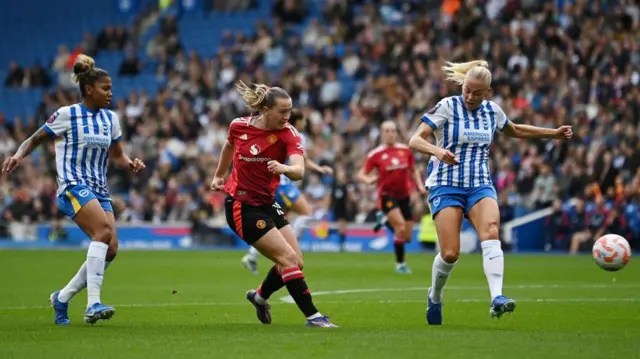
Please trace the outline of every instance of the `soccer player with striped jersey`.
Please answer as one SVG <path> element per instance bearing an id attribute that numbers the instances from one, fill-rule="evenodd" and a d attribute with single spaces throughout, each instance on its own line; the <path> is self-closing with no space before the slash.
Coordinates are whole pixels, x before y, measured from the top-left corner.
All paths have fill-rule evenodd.
<path id="1" fill-rule="evenodd" d="M 125 153 L 118 116 L 108 109 L 112 96 L 112 82 L 108 72 L 95 67 L 94 59 L 84 55 L 79 55 L 74 65 L 74 79 L 79 86 L 83 99 L 81 103 L 63 107 L 56 111 L 36 133 L 23 142 L 15 154 L 4 161 L 3 172 L 11 173 L 17 168 L 21 161 L 40 145 L 51 139 L 55 140 L 55 155 L 58 186 L 57 203 L 61 211 L 72 219 L 91 239 L 86 260 L 77 273 L 64 288 L 51 294 L 50 302 L 55 312 L 55 325 L 69 325 L 68 301 L 86 286 L 88 295 L 88 303 L 84 316 L 85 322 L 93 324 L 99 320 L 110 319 L 116 312 L 112 306 L 102 304 L 100 297 L 105 270 L 116 256 L 118 245 L 116 234 L 115 219 L 107 184 L 107 170 L 109 160 L 118 166 L 127 167 L 137 173 L 146 167 L 140 159 L 131 160 Z"/>
<path id="2" fill-rule="evenodd" d="M 275 200 L 276 190 L 280 182 L 280 176 L 285 175 L 295 181 L 303 178 L 305 168 L 304 153 L 298 131 L 288 122 L 292 109 L 292 101 L 287 92 L 281 88 L 262 85 L 247 86 L 241 81 L 236 87 L 253 113 L 261 113 L 257 116 L 234 119 L 230 126 L 227 140 L 223 146 L 218 164 L 211 186 L 213 190 L 223 190 L 228 193 L 225 203 L 225 214 L 230 228 L 243 240 L 275 263 L 258 289 L 246 292 L 246 298 L 254 306 L 259 320 L 264 324 L 270 324 L 272 320 L 268 300 L 273 293 L 285 287 L 306 318 L 306 327 L 337 327 L 316 309 L 302 271 L 303 263 L 298 241 L 281 208 Z M 233 162 L 233 168 L 225 185 L 224 180 L 229 167 Z"/>
<path id="3" fill-rule="evenodd" d="M 416 182 L 421 193 L 426 195 L 421 176 L 415 165 L 415 157 L 409 147 L 397 141 L 398 132 L 396 124 L 391 121 L 385 121 L 381 126 L 381 145 L 369 152 L 363 168 L 358 172 L 357 177 L 361 182 L 368 184 L 378 183 L 377 190 L 379 209 L 385 213 L 395 235 L 394 245 L 396 260 L 396 272 L 410 275 L 411 271 L 405 263 L 405 243 L 409 242 L 412 237 L 414 221 L 410 203 L 410 194 L 412 187 L 412 180 Z M 372 173 L 375 168 L 377 175 Z"/>
<path id="4" fill-rule="evenodd" d="M 285 175 L 280 175 L 280 183 L 276 191 L 276 202 L 282 207 L 285 212 L 291 211 L 297 214 L 292 224 L 293 233 L 297 239 L 301 236 L 308 222 L 313 218 L 311 206 L 304 195 L 291 179 Z M 306 138 L 303 132 L 307 126 L 307 120 L 302 112 L 297 109 L 292 109 L 288 123 L 298 131 L 304 152 L 306 150 Z M 258 251 L 253 247 L 249 247 L 248 253 L 241 260 L 242 264 L 251 272 L 257 275 L 257 265 Z M 323 174 L 333 174 L 333 168 L 319 165 L 305 155 L 305 167 L 313 171 Z"/>
<path id="5" fill-rule="evenodd" d="M 573 135 L 571 126 L 561 126 L 555 130 L 510 122 L 501 108 L 495 103 L 485 99 L 490 91 L 492 76 L 486 61 L 477 60 L 465 63 L 447 63 L 443 68 L 446 80 L 462 86 L 462 95 L 443 99 L 422 117 L 422 123 L 409 142 L 410 148 L 425 154 L 432 155 L 428 165 L 428 178 L 425 185 L 430 189 L 428 199 L 437 230 L 440 252 L 435 258 L 432 269 L 432 284 L 428 291 L 427 322 L 432 325 L 440 325 L 442 321 L 442 295 L 443 289 L 458 259 L 460 250 L 460 229 L 463 215 L 469 219 L 479 236 L 483 257 L 483 265 L 490 292 L 490 316 L 498 318 L 505 313 L 514 311 L 516 304 L 514 300 L 503 295 L 504 258 L 499 239 L 499 211 L 496 192 L 492 183 L 489 166 L 490 147 L 493 142 L 496 130 L 514 138 L 544 138 L 571 139 Z M 430 144 L 427 140 L 434 133 L 438 144 Z"/>

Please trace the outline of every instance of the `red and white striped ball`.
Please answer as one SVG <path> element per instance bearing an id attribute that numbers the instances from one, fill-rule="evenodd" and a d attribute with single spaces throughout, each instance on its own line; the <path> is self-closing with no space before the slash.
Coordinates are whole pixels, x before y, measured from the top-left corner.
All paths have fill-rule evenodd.
<path id="1" fill-rule="evenodd" d="M 620 271 L 630 261 L 631 255 L 631 249 L 627 240 L 619 235 L 613 234 L 608 234 L 599 238 L 594 244 L 592 251 L 593 260 L 603 269 L 607 271 Z"/>

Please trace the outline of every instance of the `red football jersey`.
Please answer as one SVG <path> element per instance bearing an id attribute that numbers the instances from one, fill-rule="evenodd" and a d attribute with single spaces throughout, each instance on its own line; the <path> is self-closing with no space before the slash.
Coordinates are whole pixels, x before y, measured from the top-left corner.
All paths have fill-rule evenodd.
<path id="1" fill-rule="evenodd" d="M 303 148 L 300 135 L 294 127 L 287 123 L 282 130 L 265 130 L 255 127 L 253 124 L 257 117 L 242 117 L 234 120 L 229 127 L 228 140 L 235 147 L 232 172 L 225 186 L 225 191 L 237 200 L 243 203 L 255 206 L 272 205 L 275 201 L 275 193 L 280 181 L 280 176 L 268 171 L 267 164 L 270 160 L 275 160 L 283 164 L 289 156 L 296 154 L 303 155 Z"/>
<path id="2" fill-rule="evenodd" d="M 392 146 L 381 145 L 370 152 L 364 166 L 365 173 L 370 173 L 373 169 L 377 169 L 378 175 L 378 197 L 385 195 L 400 199 L 409 197 L 411 189 L 412 175 L 415 165 L 415 158 L 412 152 L 408 146 L 401 144 L 396 144 Z"/>

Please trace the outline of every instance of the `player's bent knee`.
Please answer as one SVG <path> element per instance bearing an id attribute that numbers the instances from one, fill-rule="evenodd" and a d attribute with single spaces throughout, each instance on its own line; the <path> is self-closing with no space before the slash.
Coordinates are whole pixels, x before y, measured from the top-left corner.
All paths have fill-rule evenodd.
<path id="1" fill-rule="evenodd" d="M 275 261 L 278 266 L 285 269 L 295 267 L 301 262 L 301 258 L 297 255 L 293 249 L 291 249 L 284 252 L 277 254 L 273 256 Z"/>
<path id="2" fill-rule="evenodd" d="M 390 223 L 395 233 L 402 234 L 404 234 L 406 231 L 406 221 L 403 219 L 399 220 L 394 221 L 394 223 Z"/>
<path id="3" fill-rule="evenodd" d="M 110 244 L 114 234 L 111 225 L 108 224 L 110 223 L 104 222 L 104 223 L 99 225 L 99 226 L 100 227 L 95 230 L 93 240 L 101 242 L 106 244 Z"/>
<path id="4" fill-rule="evenodd" d="M 493 221 L 489 223 L 488 224 L 483 231 L 479 234 L 480 240 L 494 240 L 499 238 L 499 228 L 498 223 L 497 221 Z"/>
<path id="5" fill-rule="evenodd" d="M 460 254 L 458 250 L 450 249 L 441 249 L 440 254 L 441 257 L 445 262 L 450 263 L 455 263 L 458 259 Z"/>

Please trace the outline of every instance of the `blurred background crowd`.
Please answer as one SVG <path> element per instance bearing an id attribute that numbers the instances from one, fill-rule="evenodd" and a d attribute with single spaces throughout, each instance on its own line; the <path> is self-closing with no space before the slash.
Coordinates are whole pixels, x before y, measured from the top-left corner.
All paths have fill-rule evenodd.
<path id="1" fill-rule="evenodd" d="M 380 122 L 389 119 L 396 121 L 405 142 L 418 125 L 420 116 L 443 97 L 461 92 L 443 82 L 440 68 L 444 61 L 488 60 L 493 72 L 493 98 L 514 122 L 549 127 L 571 124 L 577 137 L 571 142 L 514 140 L 498 135 L 492 150 L 491 167 L 500 202 L 503 223 L 538 209 L 554 207 L 544 248 L 579 251 L 598 233 L 614 232 L 639 240 L 640 220 L 640 8 L 634 0 L 556 0 L 378 0 L 208 0 L 193 9 L 190 1 L 140 1 L 137 8 L 92 32 L 81 33 L 81 41 L 72 44 L 65 38 L 56 43 L 57 51 L 19 60 L 2 55 L 4 89 L 0 94 L 0 156 L 8 156 L 59 107 L 79 102 L 78 92 L 70 81 L 72 65 L 79 52 L 94 56 L 98 66 L 109 70 L 114 80 L 114 109 L 120 117 L 129 153 L 145 160 L 148 169 L 141 177 L 111 167 L 109 179 L 118 218 L 126 222 L 147 221 L 156 223 L 210 218 L 224 224 L 222 194 L 207 191 L 230 121 L 247 113 L 233 86 L 237 80 L 283 86 L 308 117 L 308 155 L 316 162 L 346 171 L 348 180 L 354 178 L 368 151 L 377 145 Z M 49 144 L 24 161 L 16 176 L 0 179 L 0 212 L 3 220 L 29 223 L 56 219 L 53 147 Z M 331 219 L 332 177 L 309 173 L 300 186 L 313 205 L 317 219 Z M 348 206 L 355 223 L 375 220 L 375 188 L 354 183 Z M 424 199 L 416 195 L 413 199 L 417 214 L 427 214 Z M 422 173 L 426 173 L 426 158 L 418 158 Z M 83 3 L 82 11 L 92 12 L 92 5 Z M 575 207 L 566 205 L 571 198 L 579 202 Z"/>

